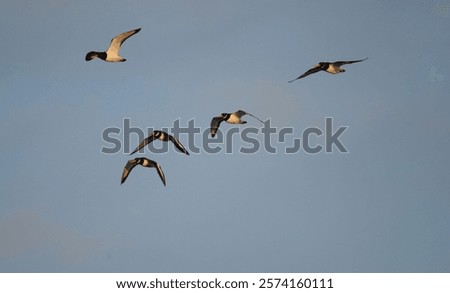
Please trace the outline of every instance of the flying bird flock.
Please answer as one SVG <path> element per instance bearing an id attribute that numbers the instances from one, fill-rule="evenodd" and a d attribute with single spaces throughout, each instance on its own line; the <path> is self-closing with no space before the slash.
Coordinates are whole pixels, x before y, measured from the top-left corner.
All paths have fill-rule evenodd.
<path id="1" fill-rule="evenodd" d="M 119 34 L 112 39 L 107 50 L 102 52 L 95 51 L 91 51 L 86 54 L 85 59 L 87 61 L 97 58 L 107 62 L 124 62 L 127 60 L 119 55 L 121 47 L 126 40 L 141 30 L 140 28 Z M 137 157 L 127 161 L 123 169 L 121 179 L 121 185 L 125 182 L 132 170 L 138 165 L 148 168 L 155 168 L 164 186 L 166 186 L 166 177 L 159 163 L 145 157 Z M 212 137 L 215 137 L 221 123 L 226 122 L 230 124 L 246 124 L 247 121 L 242 120 L 242 116 L 249 115 L 264 124 L 262 120 L 247 112 L 242 110 L 231 113 L 223 113 L 219 116 L 212 117 L 210 127 L 210 133 Z M 320 62 L 295 79 L 288 81 L 289 83 L 305 77 L 311 74 L 323 71 L 333 74 L 337 74 L 346 71 L 340 66 L 361 62 L 367 60 L 368 58 L 358 60 L 329 62 Z M 155 140 L 166 142 L 170 141 L 179 152 L 189 155 L 189 153 L 180 141 L 175 137 L 163 131 L 155 130 L 137 146 L 130 154 L 134 154 Z"/>

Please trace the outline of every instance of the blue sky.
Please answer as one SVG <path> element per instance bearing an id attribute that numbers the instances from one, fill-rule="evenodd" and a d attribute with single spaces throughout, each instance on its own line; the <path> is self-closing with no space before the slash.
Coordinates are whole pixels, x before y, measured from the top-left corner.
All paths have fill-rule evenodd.
<path id="1" fill-rule="evenodd" d="M 0 73 L 0 147 L 3 166 L 0 175 L 0 272 L 450 272 L 450 180 L 448 151 L 450 144 L 449 92 L 450 2 L 438 1 L 232 1 L 119 1 L 100 2 L 52 0 L 48 1 L 7 1 L 0 10 L 1 60 Z M 262 150 L 250 155 L 236 151 L 247 144 L 233 140 L 234 153 L 180 155 L 171 145 L 167 154 L 144 154 L 160 163 L 167 177 L 167 188 L 162 185 L 154 170 L 136 168 L 121 187 L 120 176 L 129 155 L 122 152 L 110 155 L 99 152 L 106 144 L 102 139 L 102 131 L 109 127 L 123 128 L 123 118 L 129 118 L 132 126 L 144 129 L 170 127 L 179 118 L 183 127 L 194 117 L 196 126 L 207 129 L 213 115 L 243 109 L 265 120 L 270 118 L 274 128 L 292 127 L 297 138 L 308 126 L 324 129 L 326 117 L 332 117 L 335 128 L 349 126 L 340 139 L 350 153 L 331 152 L 284 154 L 283 144 L 273 141 L 278 154 L 270 154 Z M 114 64 L 98 60 L 84 62 L 87 51 L 106 49 L 112 36 L 141 26 L 143 30 L 125 42 L 121 54 L 128 61 Z M 345 66 L 346 72 L 335 76 L 321 72 L 292 83 L 286 83 L 320 61 L 349 60 L 367 58 L 364 62 Z M 250 116 L 241 128 L 262 126 Z M 132 148 L 139 142 L 132 136 Z M 179 137 L 187 145 L 186 136 Z"/>

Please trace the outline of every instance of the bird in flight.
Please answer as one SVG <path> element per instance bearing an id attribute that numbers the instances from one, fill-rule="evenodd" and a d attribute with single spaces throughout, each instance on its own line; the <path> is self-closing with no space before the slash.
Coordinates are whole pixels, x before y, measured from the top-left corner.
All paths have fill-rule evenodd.
<path id="1" fill-rule="evenodd" d="M 139 145 L 130 155 L 135 153 L 156 139 L 158 139 L 162 141 L 168 141 L 170 140 L 179 151 L 186 154 L 187 155 L 189 155 L 189 153 L 181 143 L 178 139 L 173 136 L 168 134 L 168 133 L 158 130 L 156 130 L 139 144 Z"/>
<path id="2" fill-rule="evenodd" d="M 245 115 L 248 115 L 253 117 L 259 121 L 264 124 L 264 122 L 258 118 L 251 114 L 242 110 L 239 110 L 233 113 L 223 113 L 219 116 L 213 117 L 211 121 L 211 136 L 214 137 L 222 121 L 223 122 L 224 121 L 231 124 L 244 124 L 248 121 L 244 121 L 240 118 Z"/>
<path id="3" fill-rule="evenodd" d="M 316 65 L 297 78 L 289 81 L 290 82 L 303 78 L 311 74 L 321 71 L 325 71 L 332 74 L 337 74 L 346 71 L 340 67 L 343 65 L 350 64 L 354 63 L 361 62 L 368 59 L 369 58 L 365 58 L 365 59 L 349 61 L 324 62 L 320 62 Z"/>
<path id="4" fill-rule="evenodd" d="M 127 162 L 123 170 L 121 180 L 121 184 L 123 184 L 127 178 L 129 174 L 135 166 L 140 165 L 144 167 L 152 168 L 156 168 L 158 174 L 162 181 L 165 187 L 166 183 L 165 176 L 160 165 L 156 162 L 147 158 L 143 157 L 139 157 L 139 158 L 132 159 Z"/>
<path id="5" fill-rule="evenodd" d="M 105 61 L 110 62 L 123 62 L 127 60 L 120 56 L 119 52 L 124 41 L 141 30 L 141 28 L 137 29 L 122 33 L 114 37 L 111 41 L 109 48 L 104 52 L 90 51 L 86 56 L 84 60 L 89 61 L 97 57 Z"/>

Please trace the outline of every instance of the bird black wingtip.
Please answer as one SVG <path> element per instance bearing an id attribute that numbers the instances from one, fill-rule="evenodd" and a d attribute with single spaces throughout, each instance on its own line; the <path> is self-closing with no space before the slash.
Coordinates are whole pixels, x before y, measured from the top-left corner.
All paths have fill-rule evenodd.
<path id="1" fill-rule="evenodd" d="M 166 183 L 165 176 L 160 176 L 161 178 L 162 184 L 163 182 L 164 187 L 166 187 Z"/>

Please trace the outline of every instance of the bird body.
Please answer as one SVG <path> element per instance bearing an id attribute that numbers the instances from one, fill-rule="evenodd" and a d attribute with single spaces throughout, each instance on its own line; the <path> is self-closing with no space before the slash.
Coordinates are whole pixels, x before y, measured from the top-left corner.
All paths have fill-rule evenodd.
<path id="1" fill-rule="evenodd" d="M 141 149 L 156 139 L 167 142 L 167 141 L 171 141 L 177 149 L 181 152 L 187 154 L 185 155 L 189 155 L 189 153 L 177 138 L 165 132 L 158 130 L 156 130 L 139 144 L 139 146 L 129 155 L 133 154 Z"/>
<path id="2" fill-rule="evenodd" d="M 337 74 L 341 72 L 345 72 L 345 70 L 336 65 L 332 63 L 328 63 L 326 67 L 325 71 L 332 74 Z"/>
<path id="3" fill-rule="evenodd" d="M 149 168 L 156 168 L 158 174 L 164 185 L 165 187 L 166 183 L 165 176 L 160 165 L 156 162 L 147 158 L 143 157 L 139 157 L 139 158 L 132 159 L 127 162 L 123 170 L 121 180 L 121 184 L 123 184 L 134 167 L 138 165 Z"/>
<path id="4" fill-rule="evenodd" d="M 232 114 L 227 114 L 224 121 L 231 124 L 244 124 L 248 122 L 242 120 L 241 117 L 246 114 L 241 115 L 238 113 L 230 113 Z"/>
<path id="5" fill-rule="evenodd" d="M 316 65 L 297 78 L 290 81 L 288 82 L 292 82 L 298 79 L 304 78 L 305 77 L 311 74 L 321 71 L 325 71 L 332 74 L 337 74 L 343 72 L 345 72 L 345 69 L 342 69 L 341 66 L 346 64 L 350 64 L 354 63 L 361 62 L 368 59 L 369 58 L 364 58 L 366 59 L 347 61 L 325 62 L 320 62 Z"/>
<path id="6" fill-rule="evenodd" d="M 89 61 L 95 58 L 99 58 L 105 61 L 110 62 L 123 62 L 127 60 L 119 55 L 120 49 L 124 41 L 141 30 L 141 28 L 122 33 L 114 37 L 111 41 L 110 45 L 105 52 L 90 51 L 86 56 L 84 60 Z"/>

